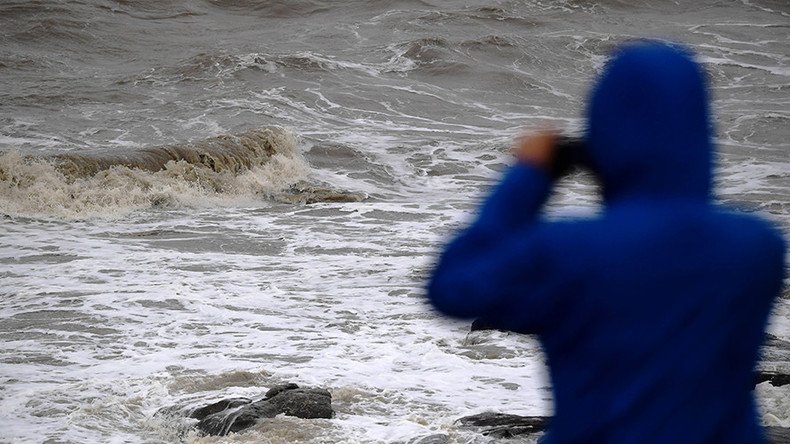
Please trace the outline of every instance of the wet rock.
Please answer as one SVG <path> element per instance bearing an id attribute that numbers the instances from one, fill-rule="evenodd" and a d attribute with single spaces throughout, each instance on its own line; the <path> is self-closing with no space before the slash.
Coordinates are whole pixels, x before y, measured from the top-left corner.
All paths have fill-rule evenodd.
<path id="1" fill-rule="evenodd" d="M 489 331 L 493 330 L 511 333 L 515 333 L 527 335 L 534 336 L 531 332 L 516 330 L 506 329 L 498 327 L 496 323 L 490 320 L 483 318 L 476 318 L 470 326 L 470 332 L 481 331 Z"/>
<path id="2" fill-rule="evenodd" d="M 287 383 L 277 386 L 275 386 L 269 389 L 264 396 L 264 399 L 268 399 L 272 398 L 281 393 L 285 391 L 290 390 L 298 389 L 300 387 L 294 383 Z"/>
<path id="3" fill-rule="evenodd" d="M 334 414 L 331 405 L 331 393 L 324 389 L 312 388 L 300 388 L 294 383 L 274 387 L 268 391 L 263 399 L 253 402 L 243 398 L 226 399 L 195 410 L 189 416 L 200 420 L 195 427 L 206 435 L 222 436 L 232 433 L 239 432 L 255 425 L 259 419 L 272 418 L 281 414 L 307 419 L 324 418 L 331 418 Z"/>
<path id="4" fill-rule="evenodd" d="M 781 374 L 768 372 L 758 371 L 755 375 L 755 385 L 764 382 L 770 383 L 773 387 L 779 387 L 790 384 L 790 375 L 786 374 Z"/>
<path id="5" fill-rule="evenodd" d="M 768 382 L 775 387 L 790 385 L 790 342 L 767 333 L 765 341 L 760 350 L 760 359 L 755 374 L 754 385 L 764 382 Z M 493 330 L 499 330 L 493 323 L 482 318 L 478 318 L 473 321 L 470 327 L 470 332 Z M 490 359 L 490 356 L 485 356 L 471 355 L 468 353 L 461 353 L 473 359 Z"/>
<path id="6" fill-rule="evenodd" d="M 768 381 L 771 385 L 777 387 L 790 384 L 790 342 L 781 338 L 768 334 L 760 351 L 760 361 L 758 364 L 755 379 L 755 384 Z"/>
<path id="7" fill-rule="evenodd" d="M 547 429 L 551 417 L 529 416 L 523 416 L 490 412 L 460 418 L 456 422 L 465 427 L 480 427 L 482 434 L 494 438 L 510 438 L 518 436 L 537 434 Z M 764 429 L 768 444 L 790 444 L 790 428 L 770 426 Z M 415 443 L 423 444 L 420 440 Z M 430 442 L 424 444 L 434 444 Z"/>
<path id="8" fill-rule="evenodd" d="M 419 437 L 409 440 L 407 444 L 449 444 L 449 435 L 439 433 L 435 434 Z"/>
<path id="9" fill-rule="evenodd" d="M 478 427 L 482 428 L 482 434 L 494 438 L 509 438 L 521 435 L 533 434 L 544 431 L 547 428 L 550 417 L 534 416 L 526 416 L 489 412 L 485 412 L 480 414 L 463 417 L 455 421 L 464 427 Z"/>
<path id="10" fill-rule="evenodd" d="M 498 330 L 494 323 L 482 318 L 478 318 L 473 321 L 470 327 L 470 331 Z"/>
<path id="11" fill-rule="evenodd" d="M 495 438 L 507 438 L 522 435 L 527 435 L 544 431 L 550 418 L 544 417 L 526 417 L 515 415 L 488 412 L 478 415 L 473 415 L 456 420 L 461 426 L 482 428 L 481 432 L 485 435 Z M 755 374 L 754 385 L 766 382 L 775 387 L 790 385 L 790 341 L 767 333 L 765 341 L 760 351 L 760 359 Z M 765 428 L 766 437 L 769 444 L 790 444 L 790 428 L 770 426 Z M 487 330 L 498 330 L 494 324 L 483 319 L 476 319 L 471 326 L 471 332 Z"/>
<path id="12" fill-rule="evenodd" d="M 192 410 L 189 414 L 190 418 L 201 420 L 210 415 L 226 410 L 252 403 L 252 400 L 248 398 L 233 398 L 229 399 L 223 400 L 212 404 Z"/>

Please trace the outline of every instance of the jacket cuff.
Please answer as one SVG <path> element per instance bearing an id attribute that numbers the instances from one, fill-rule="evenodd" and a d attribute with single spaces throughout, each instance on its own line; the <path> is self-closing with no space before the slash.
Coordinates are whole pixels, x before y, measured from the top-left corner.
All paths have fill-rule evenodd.
<path id="1" fill-rule="evenodd" d="M 549 172 L 539 167 L 529 164 L 517 163 L 508 170 L 503 179 L 486 201 L 480 215 L 480 220 L 498 221 L 502 224 L 501 229 L 512 229 L 522 226 L 535 218 L 550 194 L 552 183 L 552 179 Z"/>

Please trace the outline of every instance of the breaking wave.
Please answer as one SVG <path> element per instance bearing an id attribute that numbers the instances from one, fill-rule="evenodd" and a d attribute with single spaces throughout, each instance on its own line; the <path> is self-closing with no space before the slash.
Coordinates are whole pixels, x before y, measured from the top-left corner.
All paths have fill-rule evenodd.
<path id="1" fill-rule="evenodd" d="M 47 157 L 26 157 L 15 151 L 0 153 L 0 213 L 10 216 L 74 220 L 91 219 L 114 219 L 134 211 L 157 207 L 205 207 L 235 205 L 262 199 L 270 199 L 282 202 L 309 203 L 320 201 L 354 201 L 364 199 L 363 195 L 304 185 L 310 169 L 299 150 L 295 134 L 282 128 L 266 128 L 253 130 L 237 135 L 222 135 L 193 143 L 161 146 L 120 153 L 116 151 L 58 155 Z"/>

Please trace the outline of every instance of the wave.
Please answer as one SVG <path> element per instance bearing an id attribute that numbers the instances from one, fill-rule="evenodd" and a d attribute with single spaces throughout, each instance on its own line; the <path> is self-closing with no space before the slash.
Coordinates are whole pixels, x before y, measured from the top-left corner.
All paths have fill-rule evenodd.
<path id="1" fill-rule="evenodd" d="M 235 10 L 247 14 L 252 13 L 263 17 L 272 18 L 291 18 L 303 16 L 308 16 L 322 12 L 325 12 L 331 9 L 332 3 L 327 1 L 305 0 L 271 0 L 267 1 L 253 0 L 208 0 L 209 4 L 226 9 Z"/>
<path id="2" fill-rule="evenodd" d="M 436 24 L 452 22 L 473 24 L 476 22 L 493 22 L 502 23 L 520 28 L 531 28 L 543 25 L 543 21 L 534 18 L 522 16 L 520 12 L 516 10 L 512 11 L 496 6 L 484 6 L 475 8 L 466 8 L 459 10 L 436 10 L 428 12 L 419 16 L 418 21 L 429 24 Z"/>
<path id="3" fill-rule="evenodd" d="M 253 130 L 237 135 L 223 135 L 192 143 L 153 147 L 121 153 L 116 151 L 60 154 L 47 157 L 26 157 L 15 151 L 0 153 L 0 213 L 8 216 L 72 220 L 99 219 L 115 219 L 135 211 L 157 207 L 206 207 L 236 205 L 267 199 L 291 203 L 310 203 L 322 201 L 358 201 L 367 197 L 362 194 L 345 192 L 308 184 L 309 167 L 299 151 L 296 136 L 289 130 L 274 127 Z"/>
<path id="4" fill-rule="evenodd" d="M 492 47 L 497 48 L 517 48 L 518 44 L 511 39 L 503 36 L 495 35 L 489 35 L 477 39 L 467 40 L 459 44 L 463 47 L 482 49 L 486 50 Z"/>
<path id="5" fill-rule="evenodd" d="M 49 2 L 45 1 L 33 2 L 23 0 L 11 1 L 6 0 L 0 4 L 0 13 L 4 17 L 15 19 L 44 14 L 68 14 L 71 9 L 55 2 Z"/>
<path id="6" fill-rule="evenodd" d="M 351 70 L 375 76 L 391 68 L 390 64 L 375 65 L 339 60 L 332 57 L 306 51 L 289 54 L 276 54 L 250 53 L 237 55 L 231 54 L 211 54 L 201 53 L 180 62 L 176 66 L 156 67 L 145 73 L 129 77 L 116 81 L 119 86 L 130 83 L 167 84 L 183 82 L 202 81 L 232 77 L 244 72 L 255 71 L 271 74 L 283 70 L 295 71 L 299 73 L 328 72 L 343 70 Z"/>
<path id="7" fill-rule="evenodd" d="M 464 57 L 457 51 L 455 44 L 450 42 L 443 38 L 437 37 L 426 37 L 407 42 L 399 45 L 398 57 L 410 61 L 413 65 L 413 71 L 420 72 L 431 75 L 440 75 L 464 72 L 469 66 L 465 63 L 456 59 Z"/>
<path id="8" fill-rule="evenodd" d="M 421 64 L 431 64 L 441 61 L 446 57 L 445 52 L 450 45 L 448 41 L 442 38 L 436 37 L 427 37 L 412 41 L 406 44 L 406 49 L 403 55 Z"/>
<path id="9" fill-rule="evenodd" d="M 59 170 L 69 177 L 85 177 L 115 166 L 121 166 L 153 172 L 163 170 L 169 162 L 178 162 L 183 161 L 191 165 L 204 167 L 218 173 L 227 171 L 236 172 L 249 169 L 263 164 L 276 154 L 285 154 L 291 157 L 296 153 L 296 142 L 293 134 L 278 128 L 267 128 L 247 132 L 239 135 L 221 135 L 195 143 L 171 145 L 140 149 L 129 153 L 107 152 L 100 152 L 87 155 L 81 154 L 62 154 L 53 156 Z"/>
<path id="10" fill-rule="evenodd" d="M 10 43 L 22 43 L 26 45 L 46 43 L 59 47 L 68 47 L 75 44 L 81 45 L 90 44 L 97 39 L 92 33 L 91 18 L 84 12 L 89 9 L 83 5 L 75 6 L 66 6 L 61 2 L 49 0 L 36 1 L 38 2 L 12 1 L 0 2 L 0 18 L 3 18 L 4 40 Z"/>
<path id="11" fill-rule="evenodd" d="M 188 8 L 192 5 L 186 4 L 177 4 L 181 2 L 144 2 L 125 0 L 117 0 L 108 5 L 97 4 L 95 7 L 108 13 L 115 14 L 122 14 L 134 19 L 147 20 L 151 20 L 155 21 L 205 15 L 206 14 Z"/>

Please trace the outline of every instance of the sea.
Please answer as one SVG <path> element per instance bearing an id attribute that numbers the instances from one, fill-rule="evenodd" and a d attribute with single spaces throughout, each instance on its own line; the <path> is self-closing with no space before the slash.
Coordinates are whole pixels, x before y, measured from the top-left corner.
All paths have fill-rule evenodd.
<path id="1" fill-rule="evenodd" d="M 470 323 L 441 317 L 426 304 L 424 287 L 437 256 L 447 239 L 474 216 L 481 201 L 511 163 L 510 148 L 518 134 L 549 127 L 572 133 L 582 131 L 590 86 L 616 45 L 636 38 L 655 38 L 689 45 L 709 76 L 716 138 L 716 200 L 766 218 L 790 236 L 790 2 L 775 0 L 0 0 L 0 443 L 409 443 L 434 434 L 447 443 L 492 443 L 497 439 L 459 425 L 458 417 L 489 411 L 526 415 L 551 415 L 552 399 L 543 354 L 533 337 L 494 331 L 470 332 Z M 233 397 L 261 398 L 268 388 L 287 382 L 331 391 L 335 418 L 311 420 L 279 416 L 233 436 L 207 437 L 192 431 L 190 421 L 161 413 Z M 596 214 L 601 203 L 594 182 L 582 172 L 560 182 L 545 217 L 562 218 Z M 762 424 L 790 427 L 790 388 L 761 384 L 756 389 Z M 790 294 L 786 288 L 775 305 L 768 330 L 774 339 L 790 341 Z M 534 442 L 532 436 L 507 442 Z"/>

